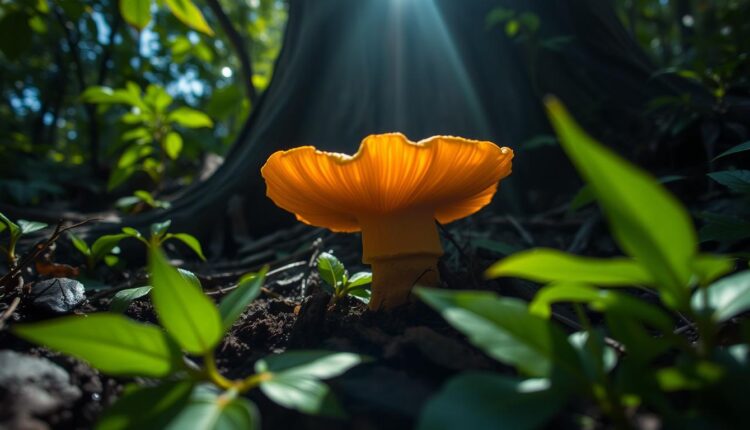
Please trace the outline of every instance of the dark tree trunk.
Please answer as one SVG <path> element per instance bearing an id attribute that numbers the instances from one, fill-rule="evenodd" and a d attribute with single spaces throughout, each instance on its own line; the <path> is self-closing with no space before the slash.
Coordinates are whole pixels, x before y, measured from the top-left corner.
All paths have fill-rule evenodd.
<path id="1" fill-rule="evenodd" d="M 253 233 L 261 233 L 293 221 L 293 217 L 275 208 L 265 196 L 265 187 L 259 169 L 273 151 L 309 144 L 328 151 L 355 152 L 362 138 L 371 133 L 401 131 L 414 141 L 441 133 L 488 140 L 517 149 L 513 175 L 501 188 L 513 190 L 521 206 L 528 204 L 524 197 L 542 191 L 553 196 L 561 176 L 572 175 L 569 165 L 556 147 L 518 152 L 520 144 L 531 137 L 550 133 L 540 101 L 545 92 L 557 94 L 587 126 L 607 125 L 594 130 L 601 136 L 626 136 L 633 127 L 633 117 L 651 97 L 671 91 L 663 81 L 651 79 L 651 65 L 619 21 L 608 0 L 550 0 L 542 2 L 485 0 L 458 1 L 452 0 L 291 0 L 285 40 L 272 80 L 223 165 L 209 180 L 191 187 L 173 202 L 171 210 L 125 220 L 125 224 L 144 223 L 172 217 L 175 231 L 191 231 L 203 236 L 214 233 L 209 226 L 224 224 L 226 203 L 241 196 L 246 210 L 246 220 Z M 497 6 L 535 12 L 541 20 L 540 39 L 567 36 L 571 40 L 556 50 L 539 48 L 534 64 L 526 64 L 524 46 L 505 37 L 502 27 L 487 28 L 486 17 Z M 509 201 L 499 196 L 499 205 Z"/>

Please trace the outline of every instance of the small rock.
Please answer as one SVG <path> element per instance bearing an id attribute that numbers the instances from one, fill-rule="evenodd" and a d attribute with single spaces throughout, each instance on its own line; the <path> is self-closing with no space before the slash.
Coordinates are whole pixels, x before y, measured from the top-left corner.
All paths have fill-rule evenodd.
<path id="1" fill-rule="evenodd" d="M 86 298 L 83 284 L 74 279 L 64 278 L 53 278 L 34 283 L 31 293 L 34 298 L 32 303 L 37 307 L 43 310 L 55 313 L 67 313 L 71 311 Z"/>
<path id="2" fill-rule="evenodd" d="M 70 408 L 81 395 L 80 389 L 71 384 L 69 374 L 61 367 L 47 359 L 23 354 L 8 350 L 2 350 L 0 354 L 0 418 L 0 428 L 47 428 L 46 424 L 33 417 L 42 417 L 63 408 Z"/>

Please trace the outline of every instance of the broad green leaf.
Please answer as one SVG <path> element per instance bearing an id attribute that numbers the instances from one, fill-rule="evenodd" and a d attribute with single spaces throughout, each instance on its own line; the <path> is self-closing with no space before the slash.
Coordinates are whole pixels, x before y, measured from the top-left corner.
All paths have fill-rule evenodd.
<path id="1" fill-rule="evenodd" d="M 125 104 L 147 110 L 147 109 L 140 97 L 140 91 L 136 84 L 135 88 L 131 86 L 125 89 L 113 89 L 108 87 L 96 86 L 87 88 L 81 95 L 81 100 L 87 103 L 102 104 Z"/>
<path id="2" fill-rule="evenodd" d="M 48 225 L 44 223 L 20 219 L 17 221 L 17 225 L 18 225 L 22 234 L 26 234 L 38 231 L 43 229 L 47 227 Z"/>
<path id="3" fill-rule="evenodd" d="M 110 306 L 110 311 L 120 313 L 125 311 L 133 301 L 146 295 L 151 291 L 152 287 L 150 286 L 143 286 L 141 287 L 131 288 L 117 292 L 113 297 Z"/>
<path id="4" fill-rule="evenodd" d="M 584 185 L 578 192 L 571 201 L 569 207 L 569 211 L 573 212 L 594 202 L 596 199 L 591 187 L 588 185 Z M 673 175 L 670 175 L 658 178 L 659 183 L 665 184 L 685 179 L 685 176 Z"/>
<path id="5" fill-rule="evenodd" d="M 313 350 L 309 351 L 288 351 L 280 354 L 270 355 L 256 362 L 255 372 L 270 372 L 276 375 L 282 374 L 286 375 L 319 379 L 327 379 L 339 376 L 351 368 L 365 361 L 364 357 L 357 354 L 342 352 L 318 351 Z"/>
<path id="6" fill-rule="evenodd" d="M 724 171 L 709 173 L 708 176 L 715 181 L 725 186 L 734 192 L 744 194 L 750 193 L 750 170 L 727 170 L 729 171 Z"/>
<path id="7" fill-rule="evenodd" d="M 174 160 L 178 158 L 182 150 L 183 146 L 183 140 L 181 136 L 173 131 L 168 133 L 164 141 L 164 149 L 167 155 L 170 159 Z"/>
<path id="8" fill-rule="evenodd" d="M 168 106 L 172 103 L 173 99 L 165 89 L 159 85 L 149 84 L 143 98 L 144 102 L 153 107 L 154 112 L 158 115 L 163 113 Z"/>
<path id="9" fill-rule="evenodd" d="M 730 272 L 735 268 L 735 259 L 727 256 L 708 254 L 701 254 L 695 257 L 693 264 L 694 271 L 700 282 L 700 284 L 705 285 Z"/>
<path id="10" fill-rule="evenodd" d="M 119 0 L 120 13 L 126 22 L 138 30 L 142 30 L 147 26 L 151 19 L 151 0 Z"/>
<path id="11" fill-rule="evenodd" d="M 654 178 L 629 163 L 587 135 L 576 123 L 557 99 L 547 98 L 546 105 L 551 121 L 560 138 L 561 144 L 577 169 L 591 187 L 609 222 L 615 238 L 624 251 L 639 262 L 659 284 L 662 298 L 670 307 L 682 308 L 687 301 L 689 284 L 692 274 L 691 263 L 697 252 L 697 237 L 688 213 L 676 199 Z"/>
<path id="12" fill-rule="evenodd" d="M 150 229 L 152 239 L 153 238 L 160 237 L 165 234 L 171 225 L 171 220 L 166 220 L 164 221 L 151 224 Z"/>
<path id="13" fill-rule="evenodd" d="M 100 261 L 116 247 L 122 239 L 129 237 L 127 234 L 114 234 L 112 235 L 105 235 L 98 238 L 91 246 L 91 254 L 94 262 Z"/>
<path id="14" fill-rule="evenodd" d="M 334 289 L 338 289 L 343 283 L 346 270 L 342 262 L 333 255 L 323 251 L 318 258 L 317 264 L 320 277 Z"/>
<path id="15" fill-rule="evenodd" d="M 36 323 L 17 325 L 13 327 L 13 332 L 20 337 L 87 361 L 94 367 L 107 374 L 125 376 L 166 377 L 181 366 L 181 354 L 164 332 L 154 325 L 138 323 L 118 314 L 100 313 L 86 316 L 71 316 Z"/>
<path id="16" fill-rule="evenodd" d="M 225 331 L 229 330 L 237 319 L 245 310 L 250 303 L 259 295 L 264 282 L 268 267 L 264 267 L 260 272 L 251 274 L 245 275 L 240 279 L 237 288 L 221 300 L 219 307 L 219 312 L 221 316 L 223 326 Z"/>
<path id="17" fill-rule="evenodd" d="M 124 183 L 134 174 L 138 171 L 138 168 L 134 166 L 130 166 L 122 168 L 115 168 L 110 175 L 107 185 L 107 190 L 111 191 L 118 187 Z"/>
<path id="18" fill-rule="evenodd" d="M 487 429 L 509 429 L 518 430 L 542 428 L 565 405 L 569 394 L 559 386 L 553 386 L 548 379 L 528 379 L 524 380 L 495 373 L 483 372 L 465 372 L 447 382 L 436 395 L 429 400 L 421 412 L 417 429 L 422 430 Z"/>
<path id="19" fill-rule="evenodd" d="M 174 16 L 191 28 L 210 36 L 215 34 L 205 20 L 200 10 L 191 0 L 164 0 Z"/>
<path id="20" fill-rule="evenodd" d="M 724 152 L 720 154 L 713 159 L 713 161 L 715 161 L 726 156 L 746 151 L 750 150 L 750 141 L 743 143 L 735 146 Z"/>
<path id="21" fill-rule="evenodd" d="M 83 255 L 88 256 L 92 253 L 90 249 L 84 240 L 72 233 L 69 233 L 68 235 L 75 248 L 80 251 Z"/>
<path id="22" fill-rule="evenodd" d="M 490 278 L 505 276 L 519 277 L 541 283 L 554 282 L 578 282 L 589 283 L 602 286 L 623 286 L 648 285 L 653 283 L 649 274 L 636 262 L 630 259 L 622 258 L 603 259 L 577 256 L 553 249 L 539 248 L 517 253 L 494 264 L 486 272 L 486 276 Z"/>
<path id="23" fill-rule="evenodd" d="M 340 406 L 333 396 L 329 387 L 319 380 L 337 376 L 363 361 L 362 357 L 356 354 L 348 353 L 338 353 L 319 351 L 293 351 L 277 355 L 269 356 L 256 362 L 255 370 L 259 373 L 270 373 L 270 378 L 261 383 L 260 387 L 264 394 L 279 405 L 306 413 L 337 417 L 345 415 Z"/>
<path id="24" fill-rule="evenodd" d="M 193 387 L 193 381 L 168 381 L 153 387 L 131 387 L 110 407 L 105 410 L 96 425 L 96 430 L 127 430 L 131 429 L 148 430 L 161 430 L 182 410 L 187 406 Z"/>
<path id="25" fill-rule="evenodd" d="M 416 295 L 436 310 L 455 328 L 467 336 L 470 343 L 481 349 L 490 356 L 504 363 L 515 366 L 523 372 L 532 376 L 549 376 L 556 365 L 562 367 L 567 373 L 576 373 L 578 365 L 574 352 L 560 329 L 545 319 L 529 313 L 525 303 L 517 299 L 500 297 L 493 293 L 484 291 L 450 291 L 422 288 L 415 288 Z"/>
<path id="26" fill-rule="evenodd" d="M 372 282 L 372 272 L 358 272 L 353 275 L 348 279 L 347 284 L 348 288 L 352 288 L 351 289 L 369 284 Z"/>
<path id="27" fill-rule="evenodd" d="M 142 237 L 141 233 L 137 230 L 131 227 L 123 227 L 122 230 L 123 233 L 131 237 L 137 238 Z"/>
<path id="28" fill-rule="evenodd" d="M 168 116 L 168 121 L 190 128 L 213 127 L 213 122 L 205 113 L 186 107 L 181 107 L 172 111 Z"/>
<path id="29" fill-rule="evenodd" d="M 369 304 L 372 294 L 371 290 L 365 287 L 355 287 L 347 291 L 347 294 L 364 303 Z"/>
<path id="30" fill-rule="evenodd" d="M 585 284 L 567 283 L 547 285 L 539 291 L 529 306 L 529 312 L 544 318 L 549 318 L 552 304 L 560 302 L 587 303 L 595 311 L 617 313 L 646 323 L 665 332 L 671 331 L 673 326 L 671 319 L 662 311 L 653 305 L 625 294 L 609 290 L 602 290 Z"/>
<path id="31" fill-rule="evenodd" d="M 4 215 L 0 212 L 0 232 L 4 231 L 7 228 L 11 237 L 19 236 L 21 233 L 21 229 L 18 225 L 14 223 Z"/>
<path id="32" fill-rule="evenodd" d="M 198 239 L 191 235 L 186 233 L 176 233 L 174 234 L 168 234 L 165 239 L 176 239 L 181 241 L 197 254 L 201 260 L 205 261 L 207 259 L 203 253 L 201 245 Z"/>
<path id="33" fill-rule="evenodd" d="M 152 249 L 149 254 L 149 268 L 153 288 L 151 292 L 153 303 L 161 323 L 172 337 L 188 352 L 197 355 L 206 353 L 213 349 L 220 340 L 224 333 L 219 313 L 211 300 L 197 287 L 170 265 L 159 249 Z"/>
<path id="34" fill-rule="evenodd" d="M 691 304 L 694 311 L 710 315 L 713 320 L 717 322 L 722 322 L 750 309 L 750 269 L 724 278 L 708 286 L 705 290 L 701 288 L 697 289 L 693 294 Z"/>
<path id="35" fill-rule="evenodd" d="M 133 195 L 150 206 L 155 207 L 156 203 L 154 198 L 151 194 L 151 193 L 145 190 L 136 190 Z"/>
<path id="36" fill-rule="evenodd" d="M 260 415 L 255 405 L 248 400 L 237 396 L 234 391 L 219 392 L 212 386 L 206 384 L 195 387 L 187 404 L 161 429 L 168 430 L 254 430 L 260 428 Z"/>

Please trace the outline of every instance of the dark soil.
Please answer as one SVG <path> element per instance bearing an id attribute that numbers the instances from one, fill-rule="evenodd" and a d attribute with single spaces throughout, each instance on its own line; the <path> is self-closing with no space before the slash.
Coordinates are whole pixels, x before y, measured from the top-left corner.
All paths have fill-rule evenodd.
<path id="1" fill-rule="evenodd" d="M 371 312 L 359 300 L 347 298 L 331 306 L 329 294 L 322 290 L 313 262 L 320 251 L 331 251 L 343 261 L 351 273 L 363 269 L 358 235 L 333 235 L 327 232 L 300 226 L 248 244 L 231 260 L 195 265 L 181 264 L 199 276 L 207 293 L 217 301 L 243 273 L 256 270 L 263 264 L 270 264 L 272 271 L 265 284 L 264 294 L 249 306 L 217 350 L 218 367 L 227 377 L 238 378 L 251 374 L 255 361 L 269 354 L 296 349 L 315 349 L 356 352 L 371 357 L 370 361 L 329 382 L 350 417 L 345 421 L 306 416 L 273 404 L 256 389 L 248 394 L 261 410 L 263 428 L 330 429 L 389 429 L 412 428 L 425 401 L 437 392 L 445 380 L 462 371 L 477 370 L 511 371 L 467 343 L 463 336 L 447 325 L 439 315 L 420 302 L 414 302 L 389 312 Z M 582 252 L 593 249 L 601 256 L 615 252 L 611 242 L 589 243 L 602 224 L 594 217 L 571 218 L 553 214 L 523 221 L 486 214 L 441 229 L 446 253 L 441 262 L 441 276 L 446 287 L 456 289 L 487 289 L 526 299 L 532 297 L 537 287 L 531 284 L 510 280 L 483 281 L 482 271 L 504 254 L 502 247 L 552 246 Z M 4 329 L 0 333 L 0 348 L 48 358 L 65 369 L 83 394 L 73 406 L 38 417 L 36 428 L 73 429 L 91 428 L 102 410 L 116 399 L 127 380 L 107 377 L 82 362 L 21 341 Z M 104 268 L 98 275 L 115 289 L 88 292 L 88 300 L 76 312 L 87 313 L 107 310 L 114 291 L 135 285 L 143 276 L 143 271 L 121 271 Z M 133 319 L 156 323 L 157 319 L 149 300 L 147 296 L 132 303 L 125 314 Z M 27 297 L 6 324 L 49 318 L 28 305 Z M 13 402 L 0 402 L 0 424 L 14 422 Z M 67 263 L 76 260 L 67 243 L 60 243 L 56 261 Z M 562 307 L 558 313 L 564 320 L 574 315 Z M 0 386 L 0 400 L 6 394 Z"/>

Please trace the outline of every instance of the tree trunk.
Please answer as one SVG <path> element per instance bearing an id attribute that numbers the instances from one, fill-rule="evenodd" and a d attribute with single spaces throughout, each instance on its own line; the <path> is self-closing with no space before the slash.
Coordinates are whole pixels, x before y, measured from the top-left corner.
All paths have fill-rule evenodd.
<path id="1" fill-rule="evenodd" d="M 559 198 L 560 177 L 573 177 L 572 170 L 557 146 L 529 151 L 518 150 L 522 142 L 534 136 L 551 133 L 540 101 L 545 92 L 557 94 L 586 125 L 602 136 L 629 136 L 634 125 L 634 117 L 652 97 L 675 91 L 659 80 L 650 78 L 652 67 L 620 22 L 608 0 L 550 0 L 543 2 L 484 0 L 457 1 L 453 0 L 291 0 L 285 39 L 272 80 L 221 168 L 209 180 L 192 186 L 173 202 L 172 209 L 124 220 L 126 226 L 171 217 L 174 231 L 188 231 L 204 236 L 212 233 L 211 225 L 223 224 L 226 203 L 240 195 L 246 208 L 246 221 L 255 235 L 295 221 L 268 201 L 259 169 L 273 151 L 311 144 L 323 150 L 354 153 L 363 137 L 372 133 L 401 131 L 414 141 L 441 133 L 488 140 L 517 149 L 513 174 L 500 189 L 513 190 L 519 207 L 528 206 L 527 196 L 538 193 Z M 565 36 L 571 40 L 557 49 L 540 48 L 534 65 L 524 62 L 524 47 L 504 35 L 502 26 L 487 28 L 486 17 L 497 6 L 533 12 L 541 18 L 540 40 Z M 530 81 L 530 67 L 536 67 L 537 82 Z M 632 142 L 620 137 L 619 148 Z M 501 196 L 496 199 L 501 205 L 511 200 Z M 554 200 L 540 202 L 552 206 Z"/>

